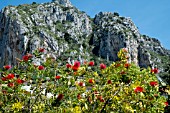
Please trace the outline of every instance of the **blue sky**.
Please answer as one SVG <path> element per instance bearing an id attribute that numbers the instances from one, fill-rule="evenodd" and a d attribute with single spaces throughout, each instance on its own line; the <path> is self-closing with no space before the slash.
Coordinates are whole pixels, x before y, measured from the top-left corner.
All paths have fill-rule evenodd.
<path id="1" fill-rule="evenodd" d="M 70 0 L 74 6 L 75 6 L 81 10 L 81 11 L 85 11 L 86 13 L 92 17 L 96 14 L 101 11 L 108 12 L 118 12 L 121 16 L 130 17 L 138 28 L 139 28 L 140 33 L 143 34 L 147 35 L 151 37 L 159 39 L 164 47 L 170 50 L 170 0 Z M 8 5 L 15 5 L 36 2 L 38 3 L 51 2 L 51 0 L 25 0 L 27 1 L 21 0 L 0 0 L 0 9 Z"/>

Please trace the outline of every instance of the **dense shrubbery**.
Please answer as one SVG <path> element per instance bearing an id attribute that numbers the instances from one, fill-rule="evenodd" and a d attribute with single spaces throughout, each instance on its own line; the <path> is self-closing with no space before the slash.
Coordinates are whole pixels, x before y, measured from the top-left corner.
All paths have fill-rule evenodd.
<path id="1" fill-rule="evenodd" d="M 155 75 L 158 73 L 158 69 L 142 69 L 135 65 L 127 62 L 127 50 L 122 48 L 118 54 L 120 61 L 114 62 L 109 66 L 107 67 L 104 62 L 97 66 L 93 61 L 82 63 L 81 65 L 79 61 L 75 61 L 74 64 L 67 64 L 63 66 L 54 59 L 52 58 L 46 58 L 46 61 L 40 65 L 36 65 L 32 63 L 32 59 L 36 57 L 40 57 L 44 53 L 44 49 L 39 49 L 39 51 L 36 51 L 33 55 L 29 54 L 23 56 L 22 60 L 18 59 L 19 65 L 12 67 L 8 65 L 4 66 L 4 68 L 1 72 L 0 88 L 0 112 L 9 112 L 13 111 L 18 112 L 36 112 L 38 113 L 47 111 L 54 112 L 78 113 L 85 112 L 111 112 L 115 113 L 119 112 L 132 113 L 134 112 L 139 113 L 139 112 L 154 113 L 164 112 L 164 108 L 169 105 L 167 101 L 163 96 L 160 95 L 159 88 L 159 83 Z M 96 67 L 98 68 L 96 71 Z"/>

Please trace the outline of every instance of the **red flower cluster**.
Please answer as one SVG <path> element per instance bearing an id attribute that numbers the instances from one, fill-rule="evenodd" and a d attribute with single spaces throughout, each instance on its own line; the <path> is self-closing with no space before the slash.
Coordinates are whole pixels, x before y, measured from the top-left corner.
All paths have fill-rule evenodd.
<path id="1" fill-rule="evenodd" d="M 165 106 L 168 106 L 170 104 L 167 102 L 165 102 Z"/>
<path id="2" fill-rule="evenodd" d="M 150 85 L 154 87 L 154 86 L 158 85 L 158 82 L 154 81 L 152 81 L 151 80 Z"/>
<path id="3" fill-rule="evenodd" d="M 56 77 L 55 75 L 55 79 L 59 80 L 61 78 L 58 74 Z"/>
<path id="4" fill-rule="evenodd" d="M 2 77 L 1 79 L 2 81 L 6 81 L 7 80 L 6 77 Z"/>
<path id="5" fill-rule="evenodd" d="M 157 74 L 158 72 L 158 68 L 153 68 L 152 70 L 151 68 L 151 73 Z"/>
<path id="6" fill-rule="evenodd" d="M 44 70 L 44 66 L 41 65 L 39 66 L 38 67 L 39 70 Z"/>
<path id="7" fill-rule="evenodd" d="M 78 94 L 77 97 L 77 99 L 81 99 L 81 94 Z"/>
<path id="8" fill-rule="evenodd" d="M 8 70 L 12 67 L 10 65 L 6 65 L 5 67 L 4 65 L 4 69 Z"/>
<path id="9" fill-rule="evenodd" d="M 57 98 L 58 101 L 61 101 L 64 97 L 64 95 L 63 94 L 59 94 Z"/>
<path id="10" fill-rule="evenodd" d="M 39 52 L 44 52 L 46 50 L 43 48 L 39 48 Z"/>
<path id="11" fill-rule="evenodd" d="M 83 85 L 84 87 L 84 83 L 83 82 L 79 82 L 78 85 L 82 87 Z"/>
<path id="12" fill-rule="evenodd" d="M 120 65 L 119 63 L 115 65 L 116 68 L 121 66 Z"/>
<path id="13" fill-rule="evenodd" d="M 9 84 L 8 82 L 8 87 L 14 87 L 14 83 L 10 82 Z"/>
<path id="14" fill-rule="evenodd" d="M 93 84 L 94 82 L 94 80 L 93 79 L 89 79 L 89 83 Z"/>
<path id="15" fill-rule="evenodd" d="M 126 68 L 129 68 L 131 66 L 129 65 L 131 64 L 128 63 L 124 64 L 125 69 Z"/>
<path id="16" fill-rule="evenodd" d="M 94 62 L 92 61 L 91 61 L 87 64 L 90 66 L 94 66 Z"/>
<path id="17" fill-rule="evenodd" d="M 68 68 L 71 68 L 73 66 L 70 64 L 66 64 L 67 69 Z"/>
<path id="18" fill-rule="evenodd" d="M 101 101 L 99 102 L 104 102 L 104 100 L 102 96 L 100 96 L 96 97 Z"/>
<path id="19" fill-rule="evenodd" d="M 3 95 L 4 94 L 7 94 L 7 91 L 6 90 L 2 90 Z"/>
<path id="20" fill-rule="evenodd" d="M 110 80 L 107 81 L 108 84 L 112 84 L 112 81 Z"/>
<path id="21" fill-rule="evenodd" d="M 100 65 L 100 69 L 105 69 L 106 67 L 106 65 L 102 63 Z"/>
<path id="22" fill-rule="evenodd" d="M 73 71 L 77 71 L 80 66 L 80 62 L 79 61 L 75 61 L 73 66 L 72 67 Z"/>
<path id="23" fill-rule="evenodd" d="M 127 74 L 125 73 L 127 72 L 123 71 L 119 73 L 122 75 Z"/>
<path id="24" fill-rule="evenodd" d="M 143 87 L 138 86 L 138 88 L 137 86 L 134 90 L 135 93 L 142 92 L 144 91 Z"/>
<path id="25" fill-rule="evenodd" d="M 14 74 L 10 74 L 12 73 L 8 74 L 6 78 L 9 79 L 13 79 L 14 78 Z"/>
<path id="26" fill-rule="evenodd" d="M 31 58 L 34 56 L 30 54 L 26 54 L 28 55 L 24 55 L 22 58 L 22 60 L 26 62 Z"/>
<path id="27" fill-rule="evenodd" d="M 18 79 L 15 81 L 19 84 L 25 83 L 24 82 L 24 80 L 20 79 Z"/>

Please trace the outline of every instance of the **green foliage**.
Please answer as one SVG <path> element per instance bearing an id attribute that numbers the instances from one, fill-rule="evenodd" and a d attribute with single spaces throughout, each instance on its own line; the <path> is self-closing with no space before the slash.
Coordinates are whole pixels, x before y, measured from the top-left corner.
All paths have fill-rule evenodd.
<path id="1" fill-rule="evenodd" d="M 62 23 L 58 21 L 55 23 L 55 28 L 59 31 L 64 32 L 65 30 Z"/>
<path id="2" fill-rule="evenodd" d="M 159 113 L 164 112 L 165 104 L 166 100 L 159 92 L 158 81 L 154 73 L 152 73 L 150 68 L 146 69 L 141 69 L 137 66 L 133 64 L 128 63 L 126 58 L 127 54 L 127 50 L 122 48 L 118 54 L 120 60 L 116 62 L 113 62 L 110 66 L 106 67 L 105 62 L 97 64 L 97 63 L 92 61 L 81 64 L 77 61 L 73 64 L 62 65 L 54 59 L 50 57 L 46 58 L 46 61 L 40 65 L 36 65 L 32 63 L 33 58 L 40 58 L 44 51 L 42 48 L 38 50 L 32 55 L 30 54 L 23 56 L 22 60 L 18 59 L 19 65 L 12 68 L 9 65 L 3 67 L 5 68 L 1 71 L 0 90 L 0 111 L 5 112 L 48 112 L 55 112 L 60 113 L 64 112 L 68 113 L 97 112 L 120 112 L 135 113 L 133 112 L 141 113 L 148 112 L 155 113 Z M 27 90 L 22 88 L 26 85 L 30 85 L 32 91 Z M 51 96 L 48 96 L 50 92 Z M 46 89 L 44 93 L 42 92 Z"/>

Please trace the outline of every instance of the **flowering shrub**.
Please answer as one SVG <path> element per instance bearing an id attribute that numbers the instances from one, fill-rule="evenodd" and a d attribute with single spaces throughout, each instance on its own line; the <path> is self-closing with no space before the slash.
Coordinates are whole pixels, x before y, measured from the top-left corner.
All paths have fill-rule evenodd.
<path id="1" fill-rule="evenodd" d="M 155 113 L 164 112 L 165 107 L 169 106 L 169 104 L 165 98 L 166 97 L 161 96 L 159 90 L 159 83 L 155 74 L 159 73 L 157 68 L 153 69 L 148 68 L 146 69 L 142 69 L 132 63 L 128 63 L 127 58 L 128 51 L 125 49 L 121 49 L 117 56 L 121 59 L 117 62 L 113 62 L 110 66 L 106 66 L 104 62 L 99 65 L 95 65 L 93 61 L 81 64 L 79 61 L 75 61 L 74 64 L 67 64 L 62 66 L 57 63 L 53 58 L 46 58 L 45 62 L 38 66 L 32 63 L 32 58 L 36 57 L 40 58 L 41 54 L 45 54 L 43 48 L 41 48 L 33 54 L 35 55 L 28 54 L 23 56 L 22 60 L 18 60 L 20 65 L 12 67 L 8 65 L 4 66 L 5 70 L 1 71 L 0 88 L 0 111 L 5 112 L 35 112 L 39 113 L 48 111 L 53 112 L 79 113 L 84 112 L 122 112 L 131 113 L 148 112 Z M 93 69 L 94 66 L 97 66 L 98 70 Z"/>

